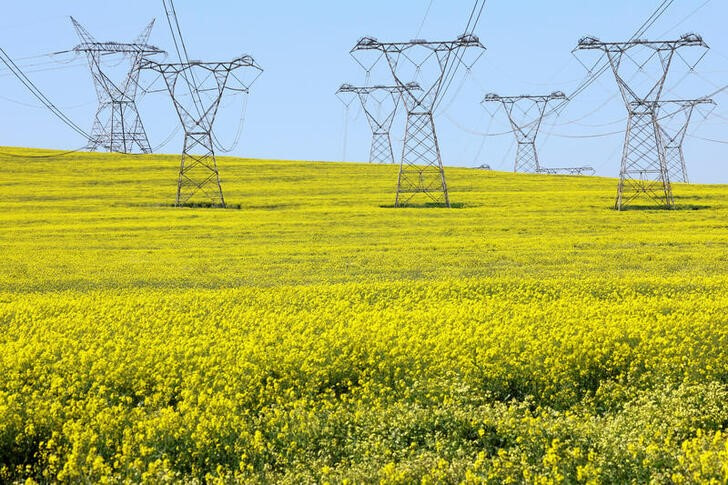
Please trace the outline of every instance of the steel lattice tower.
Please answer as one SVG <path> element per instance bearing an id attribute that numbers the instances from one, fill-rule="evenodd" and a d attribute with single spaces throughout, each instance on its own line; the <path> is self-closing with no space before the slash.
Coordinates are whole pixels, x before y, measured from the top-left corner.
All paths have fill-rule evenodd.
<path id="1" fill-rule="evenodd" d="M 215 205 L 222 207 L 226 206 L 215 156 L 215 140 L 213 130 L 215 120 L 222 98 L 226 91 L 235 91 L 247 94 L 250 87 L 262 71 L 251 56 L 243 56 L 228 62 L 204 62 L 196 61 L 180 63 L 158 63 L 145 58 L 140 67 L 159 72 L 164 80 L 185 133 L 184 143 L 179 175 L 176 202 L 177 206 L 186 205 L 197 193 L 202 193 Z M 257 72 L 252 81 L 244 82 L 236 75 L 236 71 L 249 68 Z"/>
<path id="2" fill-rule="evenodd" d="M 670 181 L 689 183 L 687 167 L 683 149 L 683 145 L 695 108 L 703 104 L 715 105 L 714 100 L 707 98 L 690 100 L 664 100 L 659 103 L 660 110 L 666 107 L 675 107 L 676 109 L 665 114 L 661 113 L 659 118 L 660 122 L 660 130 L 662 135 L 668 174 Z"/>
<path id="3" fill-rule="evenodd" d="M 593 175 L 597 172 L 591 167 L 586 166 L 584 167 L 576 167 L 554 168 L 548 167 L 550 168 L 541 167 L 538 172 L 539 173 L 553 175 L 577 175 L 581 176 L 586 175 Z"/>
<path id="4" fill-rule="evenodd" d="M 393 164 L 395 162 L 390 133 L 395 116 L 398 109 L 404 88 L 397 86 L 389 86 L 379 85 L 359 87 L 344 83 L 338 90 L 336 94 L 340 96 L 351 95 L 358 97 L 372 131 L 372 139 L 369 159 L 369 163 Z M 422 89 L 413 84 L 409 89 Z M 386 109 L 382 106 L 388 101 Z"/>
<path id="5" fill-rule="evenodd" d="M 385 59 L 397 86 L 403 89 L 402 95 L 407 111 L 406 129 L 395 202 L 396 207 L 406 206 L 417 194 L 424 194 L 433 202 L 450 207 L 450 200 L 433 115 L 435 109 L 460 64 L 465 64 L 464 57 L 466 50 L 475 48 L 482 54 L 484 47 L 476 35 L 465 34 L 452 41 L 434 42 L 419 40 L 404 42 L 384 43 L 370 37 L 362 38 L 351 51 L 352 56 L 368 73 L 381 58 Z M 367 64 L 360 59 L 365 53 L 377 53 L 374 63 Z M 415 82 L 419 89 L 412 89 Z M 472 63 L 465 68 L 471 68 Z M 477 61 L 479 54 L 473 61 Z"/>
<path id="6" fill-rule="evenodd" d="M 674 201 L 665 154 L 663 140 L 658 121 L 658 108 L 669 71 L 678 50 L 687 47 L 695 47 L 708 48 L 701 37 L 695 34 L 685 34 L 679 40 L 658 41 L 636 40 L 624 42 L 604 42 L 592 37 L 582 38 L 575 50 L 598 50 L 604 52 L 615 77 L 628 113 L 628 124 L 625 137 L 615 209 L 622 210 L 640 196 L 644 195 L 656 201 L 668 209 L 674 207 Z M 625 71 L 624 60 L 630 60 L 640 71 L 655 58 L 659 61 L 657 78 L 651 82 L 648 90 L 639 92 Z M 638 61 L 631 57 L 636 50 L 647 51 L 648 57 L 643 61 Z"/>
<path id="7" fill-rule="evenodd" d="M 536 148 L 536 139 L 542 124 L 548 104 L 553 101 L 568 101 L 567 96 L 562 92 L 554 92 L 548 95 L 539 95 L 501 96 L 492 93 L 485 96 L 482 103 L 498 103 L 502 106 L 507 115 L 517 142 L 517 148 L 514 172 L 537 173 L 542 171 Z"/>
<path id="8" fill-rule="evenodd" d="M 81 41 L 72 51 L 86 55 L 94 82 L 99 103 L 94 122 L 88 149 L 95 150 L 102 148 L 111 152 L 130 153 L 136 151 L 143 153 L 151 153 L 151 148 L 136 103 L 141 62 L 143 58 L 166 52 L 147 44 L 155 20 L 148 25 L 133 43 L 98 42 L 71 16 L 72 23 Z M 130 67 L 121 81 L 113 79 L 102 62 L 111 55 L 121 55 Z"/>

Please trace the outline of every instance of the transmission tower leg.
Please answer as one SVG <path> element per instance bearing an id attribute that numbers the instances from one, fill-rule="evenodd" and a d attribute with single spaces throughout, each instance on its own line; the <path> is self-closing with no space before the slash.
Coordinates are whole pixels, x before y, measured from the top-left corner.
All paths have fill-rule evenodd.
<path id="1" fill-rule="evenodd" d="M 126 148 L 126 134 L 124 131 L 124 105 L 118 101 L 114 101 L 112 105 L 111 126 L 111 138 L 108 149 L 110 152 L 127 153 Z"/>
<path id="2" fill-rule="evenodd" d="M 131 101 L 125 103 L 123 110 L 124 116 L 124 132 L 126 136 L 126 149 L 124 153 L 134 152 L 135 148 L 141 153 L 151 154 L 152 150 L 143 124 L 135 102 Z"/>
<path id="3" fill-rule="evenodd" d="M 204 133 L 186 133 L 178 181 L 178 186 L 176 203 L 178 207 L 187 204 L 192 198 L 198 194 L 205 196 L 215 206 L 226 207 L 215 157 L 211 132 Z"/>
<path id="4" fill-rule="evenodd" d="M 685 184 L 690 183 L 689 180 L 686 162 L 682 145 L 678 148 L 678 149 L 681 167 L 682 177 L 682 182 L 687 183 Z"/>
<path id="5" fill-rule="evenodd" d="M 122 153 L 132 153 L 136 148 L 140 153 L 151 154 L 151 148 L 138 111 L 135 102 L 125 100 L 123 101 L 114 101 L 114 121 L 112 125 L 110 151 Z"/>
<path id="6" fill-rule="evenodd" d="M 637 197 L 645 196 L 668 208 L 672 208 L 674 203 L 668 170 L 656 115 L 654 110 L 643 110 L 630 112 L 620 171 L 620 178 L 615 206 L 616 210 L 622 210 L 632 203 Z"/>
<path id="7" fill-rule="evenodd" d="M 448 190 L 432 113 L 428 112 L 410 112 L 407 116 L 406 130 L 397 188 L 395 207 L 405 206 L 418 194 L 424 194 L 433 202 L 450 207 Z"/>
<path id="8" fill-rule="evenodd" d="M 109 119 L 111 111 L 111 102 L 106 103 L 101 103 L 96 113 L 91 134 L 91 138 L 87 147 L 91 151 L 96 151 L 101 147 L 106 145 L 105 140 L 108 139 L 107 132 L 107 128 L 102 120 Z M 108 115 L 104 114 L 108 111 Z"/>
<path id="9" fill-rule="evenodd" d="M 529 141 L 523 142 L 519 141 L 518 143 L 514 171 L 517 173 L 537 173 L 540 168 L 535 143 L 535 141 Z"/>
<path id="10" fill-rule="evenodd" d="M 665 146 L 665 159 L 667 164 L 669 179 L 673 181 L 688 183 L 687 169 L 682 148 L 681 146 L 677 145 Z"/>
<path id="11" fill-rule="evenodd" d="M 126 153 L 132 153 L 135 149 L 142 153 L 148 154 L 152 152 L 143 124 L 135 103 L 131 101 L 120 101 L 112 100 L 101 103 L 97 111 L 88 148 L 93 151 L 101 149 L 109 152 Z"/>
<path id="12" fill-rule="evenodd" d="M 370 152 L 370 163 L 389 164 L 394 164 L 394 156 L 389 132 L 375 132 L 373 134 Z"/>
<path id="13" fill-rule="evenodd" d="M 104 141 L 106 142 L 104 148 L 109 152 L 114 152 L 119 140 L 117 139 L 118 131 L 118 125 L 120 120 L 120 116 L 119 107 L 118 103 L 112 101 L 111 106 L 111 117 L 109 121 L 109 127 L 107 131 L 108 135 L 108 139 Z"/>

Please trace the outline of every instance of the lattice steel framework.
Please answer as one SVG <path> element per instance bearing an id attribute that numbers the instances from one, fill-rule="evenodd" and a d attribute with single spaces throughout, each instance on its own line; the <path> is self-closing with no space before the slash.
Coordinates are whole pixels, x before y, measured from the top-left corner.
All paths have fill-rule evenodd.
<path id="1" fill-rule="evenodd" d="M 383 58 L 386 62 L 397 85 L 404 90 L 402 95 L 407 111 L 406 129 L 395 202 L 396 207 L 406 206 L 419 194 L 423 194 L 432 202 L 450 207 L 450 200 L 433 115 L 435 109 L 458 67 L 463 64 L 469 70 L 485 49 L 476 35 L 465 34 L 452 41 L 430 42 L 423 40 L 404 42 L 385 43 L 370 37 L 361 38 L 350 53 L 366 71 L 370 72 L 374 64 Z M 465 58 L 466 50 L 478 49 L 478 54 L 469 65 Z M 374 63 L 368 64 L 363 61 L 363 54 L 377 52 Z M 415 82 L 420 89 L 411 89 Z"/>
<path id="2" fill-rule="evenodd" d="M 359 100 L 372 131 L 372 139 L 369 159 L 370 163 L 391 164 L 395 162 L 390 133 L 404 90 L 402 86 L 387 86 L 383 85 L 363 86 L 354 86 L 350 84 L 343 84 L 337 91 L 337 96 L 356 96 Z M 416 90 L 421 88 L 413 83 L 409 88 Z"/>
<path id="3" fill-rule="evenodd" d="M 663 100 L 659 102 L 660 115 L 659 119 L 664 148 L 668 174 L 670 181 L 689 183 L 688 171 L 683 149 L 683 144 L 696 107 L 704 104 L 709 105 L 715 105 L 714 100 L 707 98 L 689 100 Z M 663 112 L 666 107 L 667 113 Z"/>
<path id="4" fill-rule="evenodd" d="M 547 168 L 541 167 L 537 172 L 543 174 L 556 175 L 577 175 L 581 176 L 588 175 L 593 175 L 597 172 L 592 167 L 584 166 L 586 167 L 581 167 Z"/>
<path id="5" fill-rule="evenodd" d="M 246 55 L 228 62 L 206 62 L 196 61 L 180 63 L 159 63 L 145 58 L 140 67 L 158 72 L 164 80 L 185 133 L 184 144 L 178 180 L 176 206 L 184 206 L 199 192 L 216 205 L 222 207 L 226 206 L 215 155 L 213 126 L 225 91 L 236 91 L 247 95 L 250 87 L 262 72 L 262 68 L 251 57 Z M 242 80 L 235 73 L 242 69 L 250 69 L 256 72 L 251 82 Z"/>
<path id="6" fill-rule="evenodd" d="M 542 124 L 549 103 L 553 101 L 568 101 L 567 96 L 562 92 L 554 92 L 548 95 L 536 95 L 502 96 L 493 93 L 485 95 L 482 104 L 497 103 L 502 106 L 512 127 L 512 131 L 517 140 L 517 147 L 514 172 L 537 173 L 542 170 L 536 147 L 536 139 Z"/>
<path id="7" fill-rule="evenodd" d="M 152 29 L 154 25 L 154 20 L 146 27 L 133 43 L 97 42 L 80 23 L 71 16 L 71 21 L 81 41 L 72 51 L 86 55 L 96 90 L 99 106 L 96 113 L 88 148 L 92 150 L 104 149 L 111 152 L 130 153 L 136 151 L 143 153 L 152 153 L 148 138 L 136 105 L 141 62 L 146 57 L 166 53 L 158 48 L 147 44 Z M 123 80 L 114 79 L 103 61 L 113 55 L 121 56 L 128 67 Z"/>
<path id="8" fill-rule="evenodd" d="M 628 124 L 625 137 L 615 209 L 620 210 L 624 209 L 640 196 L 646 196 L 667 208 L 673 208 L 674 202 L 663 142 L 658 121 L 658 108 L 668 74 L 678 50 L 688 47 L 708 48 L 702 38 L 695 34 L 687 34 L 676 40 L 660 41 L 636 40 L 625 42 L 603 42 L 593 37 L 582 38 L 575 50 L 598 50 L 604 52 L 610 65 L 628 112 Z M 630 61 L 642 72 L 646 65 L 656 59 L 659 63 L 659 69 L 649 85 L 649 90 L 640 92 L 623 71 L 625 59 Z M 632 56 L 638 54 L 638 49 L 647 54 L 646 59 L 637 61 Z"/>

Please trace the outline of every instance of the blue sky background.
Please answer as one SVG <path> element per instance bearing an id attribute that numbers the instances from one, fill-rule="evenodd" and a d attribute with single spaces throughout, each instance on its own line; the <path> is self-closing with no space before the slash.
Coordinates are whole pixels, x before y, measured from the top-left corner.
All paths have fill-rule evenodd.
<path id="1" fill-rule="evenodd" d="M 417 36 L 433 40 L 452 39 L 463 32 L 473 2 L 469 0 L 434 0 L 428 17 L 424 18 L 429 0 L 372 0 L 368 2 L 300 1 L 259 2 L 212 0 L 176 0 L 176 5 L 191 59 L 224 60 L 249 52 L 266 70 L 251 90 L 243 136 L 232 155 L 277 159 L 366 161 L 368 154 L 370 132 L 362 113 L 353 106 L 348 115 L 334 93 L 342 82 L 363 83 L 363 73 L 347 54 L 358 38 L 366 34 L 387 41 L 408 40 Z M 607 40 L 627 40 L 660 3 L 656 0 L 560 0 L 552 2 L 489 0 L 477 33 L 488 50 L 469 76 L 460 76 L 449 91 L 436 120 L 445 164 L 472 167 L 486 163 L 499 170 L 512 170 L 514 154 L 513 135 L 482 136 L 510 129 L 502 112 L 492 117 L 479 105 L 484 93 L 541 94 L 559 90 L 569 93 L 582 81 L 587 72 L 570 54 L 581 36 L 588 34 Z M 81 127 L 90 130 L 96 106 L 95 92 L 84 59 L 68 55 L 28 58 L 71 48 L 79 42 L 67 16 L 73 15 L 99 40 L 132 41 L 152 17 L 158 20 L 150 42 L 174 52 L 161 1 L 104 2 L 96 0 L 30 1 L 5 4 L 0 26 L 0 45 L 23 67 L 34 82 Z M 558 114 L 546 120 L 538 143 L 542 165 L 553 167 L 591 165 L 602 175 L 617 176 L 627 116 L 612 75 L 608 73 Z M 725 30 L 728 3 L 721 0 L 678 0 L 644 37 L 672 39 L 686 32 L 699 32 L 712 48 L 695 74 L 673 76 L 666 97 L 698 97 L 728 83 L 728 35 Z M 44 110 L 4 69 L 0 73 L 0 145 L 29 146 L 75 149 L 85 141 Z M 692 180 L 700 182 L 728 184 L 728 145 L 700 139 L 728 140 L 728 91 L 716 97 L 719 107 L 706 119 L 697 116 L 685 145 Z M 166 94 L 151 94 L 141 99 L 140 108 L 153 147 L 166 140 L 179 124 Z M 223 145 L 235 139 L 242 104 L 240 98 L 226 98 L 217 131 Z M 182 136 L 178 132 L 161 151 L 174 154 L 181 150 Z M 397 150 L 403 133 L 402 114 L 392 132 Z M 143 75 L 142 85 L 154 80 L 151 74 Z"/>

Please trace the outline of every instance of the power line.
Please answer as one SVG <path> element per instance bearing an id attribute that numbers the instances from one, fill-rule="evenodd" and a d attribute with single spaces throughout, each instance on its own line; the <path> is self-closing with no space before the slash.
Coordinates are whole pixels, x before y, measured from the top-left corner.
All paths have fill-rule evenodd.
<path id="1" fill-rule="evenodd" d="M 172 0 L 162 0 L 165 12 L 177 55 L 181 63 L 190 64 L 187 48 L 183 38 L 181 29 L 174 5 Z M 198 85 L 192 73 L 183 72 L 182 76 L 193 99 L 193 103 L 199 117 L 203 114 L 201 108 L 203 104 L 199 97 L 199 93 L 193 88 Z M 169 1 L 169 6 L 166 2 Z M 192 77 L 191 80 L 188 76 Z"/>
<path id="2" fill-rule="evenodd" d="M 0 60 L 10 69 L 13 74 L 42 104 L 65 124 L 89 141 L 92 141 L 91 136 L 75 123 L 52 102 L 43 93 L 24 73 L 9 56 L 4 49 L 0 48 Z"/>
<path id="3" fill-rule="evenodd" d="M 433 107 L 433 111 L 437 111 L 445 96 L 449 90 L 453 81 L 459 70 L 462 59 L 459 48 L 453 52 L 455 59 L 449 59 L 449 65 L 446 72 L 443 85 L 445 86 L 438 101 Z M 464 35 L 473 35 L 480 20 L 486 4 L 486 0 L 476 0 L 465 28 Z"/>
<path id="4" fill-rule="evenodd" d="M 429 15 L 434 2 L 434 0 L 430 0 L 424 16 L 422 20 L 415 36 L 415 38 L 419 38 Z"/>
<path id="5" fill-rule="evenodd" d="M 600 138 L 612 136 L 620 134 L 624 134 L 624 130 L 616 131 L 605 133 L 586 135 L 570 135 L 554 133 L 549 133 L 550 136 L 560 137 L 560 138 L 583 139 Z"/>
<path id="6" fill-rule="evenodd" d="M 248 98 L 247 94 L 244 94 L 241 112 L 237 130 L 232 142 L 229 147 L 225 147 L 213 131 L 213 139 L 217 148 L 224 153 L 229 153 L 233 151 L 238 145 L 242 136 L 246 119 L 247 112 Z"/>
<path id="7" fill-rule="evenodd" d="M 186 57 L 183 57 L 177 37 L 179 33 L 175 31 L 175 27 L 171 17 L 171 13 L 166 2 L 166 0 L 162 0 L 163 5 L 167 19 L 168 24 L 177 55 L 181 63 L 186 61 Z M 179 24 L 176 25 L 179 26 Z"/>
<path id="8" fill-rule="evenodd" d="M 51 155 L 37 155 L 39 156 L 17 154 L 6 152 L 0 152 L 0 156 L 15 158 L 32 159 L 46 159 L 61 158 L 73 154 L 78 153 L 83 151 L 86 147 L 85 146 L 76 149 L 63 152 Z"/>
<path id="9" fill-rule="evenodd" d="M 691 18 L 709 4 L 713 0 L 706 0 L 705 2 L 696 8 L 690 13 L 677 23 L 660 35 L 661 37 L 666 35 L 681 25 L 690 18 Z"/>
<path id="10" fill-rule="evenodd" d="M 486 2 L 486 0 L 482 0 L 482 5 L 480 5 L 480 9 L 477 8 L 481 0 L 476 0 L 467 23 L 464 33 L 466 34 L 470 34 L 474 33 L 476 27 L 479 22 L 481 16 Z M 477 16 L 475 15 L 477 11 Z"/>
<path id="11" fill-rule="evenodd" d="M 187 49 L 184 40 L 176 11 L 173 0 L 169 0 L 170 7 L 173 14 L 175 24 L 177 31 L 179 35 L 179 39 L 184 55 L 185 62 L 189 63 L 189 57 Z"/>
<path id="12" fill-rule="evenodd" d="M 591 69 L 586 78 L 568 95 L 566 100 L 556 104 L 545 113 L 545 116 L 549 116 L 559 111 L 574 98 L 578 96 L 585 91 L 605 73 L 610 67 L 608 63 L 601 64 L 606 55 L 602 54 L 595 65 L 596 66 L 602 65 L 595 71 Z M 658 21 L 672 5 L 675 0 L 663 0 L 651 14 L 641 25 L 633 35 L 630 40 L 638 39 L 641 36 Z M 507 132 L 491 134 L 489 133 L 482 133 L 472 130 L 465 131 L 482 136 L 501 136 L 512 133 L 512 130 Z M 468 23 L 469 28 L 475 11 L 478 7 L 478 2 L 477 0 Z M 601 107 L 574 121 L 580 121 L 602 108 Z M 447 118 L 459 128 L 464 129 L 457 122 L 450 117 Z M 559 125 L 570 125 L 571 121 L 567 121 Z M 485 5 L 485 0 L 481 6 L 481 12 Z M 712 98 L 717 92 L 707 96 Z M 728 89 L 727 85 L 720 91 Z M 601 136 L 610 136 L 608 135 L 598 135 Z"/>
<path id="13" fill-rule="evenodd" d="M 591 73 L 580 86 L 576 88 L 568 98 L 568 99 L 558 104 L 545 115 L 550 115 L 564 107 L 569 101 L 578 96 L 587 89 L 595 82 L 610 68 L 610 64 L 606 62 L 597 70 L 596 74 Z M 665 13 L 674 2 L 674 0 L 663 0 L 643 24 L 637 30 L 630 40 L 632 41 L 637 39 L 645 33 Z M 598 66 L 606 56 L 606 54 L 602 54 L 596 64 Z M 568 121 L 563 124 L 569 124 Z M 584 119 L 583 117 L 578 120 Z"/>
<path id="14" fill-rule="evenodd" d="M 475 30 L 480 21 L 482 15 L 486 4 L 485 0 L 484 0 L 481 6 L 470 33 L 473 34 Z"/>
<path id="15" fill-rule="evenodd" d="M 727 90 L 728 90 L 728 85 L 726 85 L 722 87 L 713 92 L 705 97 L 712 98 L 721 93 Z"/>
<path id="16" fill-rule="evenodd" d="M 65 65 L 77 62 L 77 58 L 75 55 L 64 61 L 54 58 L 54 55 L 73 51 L 58 52 L 60 53 L 38 55 L 40 56 L 30 56 L 22 58 L 15 58 L 14 60 L 16 64 L 26 69 L 38 67 L 43 67 L 53 65 Z M 21 61 L 34 61 L 27 63 Z M 42 61 L 38 59 L 46 59 Z M 0 72 L 4 70 L 0 68 Z"/>
<path id="17" fill-rule="evenodd" d="M 10 98 L 4 96 L 0 96 L 0 99 L 10 103 L 29 108 L 34 109 L 43 110 L 47 109 L 46 107 L 41 105 L 35 104 L 27 103 Z M 64 106 L 59 109 L 65 110 L 71 110 L 89 106 L 96 104 L 95 100 L 90 102 L 87 102 L 70 106 Z"/>
<path id="18" fill-rule="evenodd" d="M 33 74 L 47 72 L 57 72 L 84 67 L 88 64 L 85 62 L 77 62 L 79 63 L 68 64 L 52 67 L 39 68 L 35 68 L 27 69 L 23 68 L 23 72 L 27 74 Z M 0 77 L 4 78 L 14 76 L 13 72 L 7 69 L 3 69 L 0 73 Z"/>
<path id="19" fill-rule="evenodd" d="M 571 93 L 565 101 L 555 106 L 547 115 L 559 110 L 571 100 L 579 95 L 587 89 L 605 72 L 609 69 L 609 64 L 605 63 L 597 70 L 596 74 L 592 73 L 586 78 L 584 82 Z M 667 10 L 674 2 L 674 0 L 664 0 L 640 27 L 631 38 L 630 41 L 636 40 L 650 29 L 658 19 L 662 17 Z M 598 66 L 606 56 L 603 53 L 597 63 Z"/>
<path id="20" fill-rule="evenodd" d="M 728 141 L 720 140 L 691 134 L 686 135 L 692 138 L 701 140 L 709 142 L 721 144 L 728 145 Z"/>

